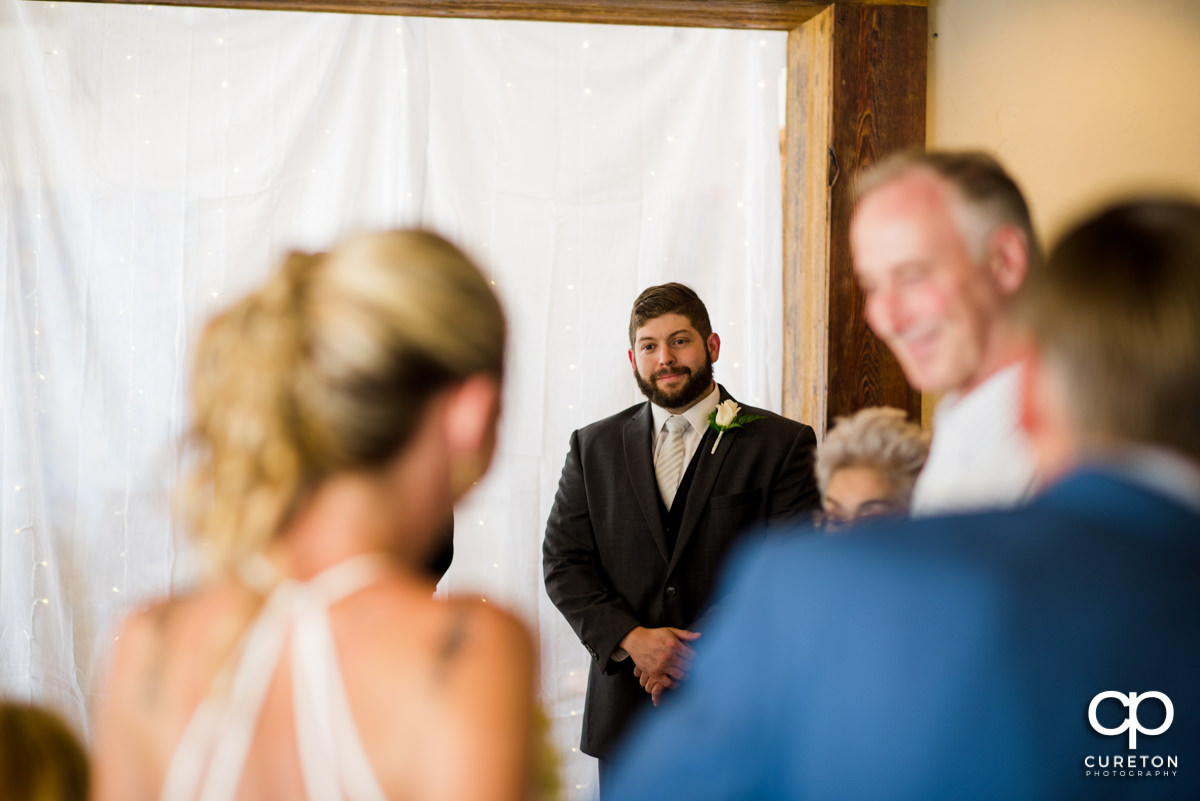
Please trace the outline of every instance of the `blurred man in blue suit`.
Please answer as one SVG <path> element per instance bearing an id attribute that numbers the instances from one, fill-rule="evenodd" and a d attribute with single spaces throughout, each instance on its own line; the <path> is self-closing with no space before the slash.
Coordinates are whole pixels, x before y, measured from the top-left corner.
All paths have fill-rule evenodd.
<path id="1" fill-rule="evenodd" d="M 741 556 L 727 583 L 728 594 L 698 645 L 692 680 L 634 735 L 619 756 L 614 799 L 951 799 L 1200 798 L 1200 205 L 1149 199 L 1114 207 L 1071 231 L 1023 288 L 1018 310 L 1028 340 L 1021 413 L 1051 487 L 1024 509 L 864 527 L 837 539 L 779 537 Z"/>

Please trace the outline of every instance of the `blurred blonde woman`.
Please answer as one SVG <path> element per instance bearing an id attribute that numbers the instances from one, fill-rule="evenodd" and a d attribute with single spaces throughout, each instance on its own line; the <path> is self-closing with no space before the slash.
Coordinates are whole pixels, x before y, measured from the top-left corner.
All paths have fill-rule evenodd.
<path id="1" fill-rule="evenodd" d="M 436 601 L 421 568 L 458 499 L 487 470 L 494 448 L 506 332 L 501 308 L 478 269 L 450 244 L 428 233 L 394 232 L 352 238 L 327 254 L 291 256 L 266 285 L 212 321 L 201 337 L 192 373 L 193 437 L 199 463 L 180 501 L 218 571 L 203 588 L 129 617 L 120 634 L 105 697 L 98 714 L 94 762 L 97 799 L 101 801 L 303 799 L 506 800 L 527 797 L 532 774 L 535 651 L 528 632 L 514 617 L 480 601 Z"/>
<path id="2" fill-rule="evenodd" d="M 816 474 L 822 502 L 822 521 L 827 529 L 835 529 L 868 517 L 908 515 L 915 483 L 928 455 L 929 437 L 917 424 L 908 422 L 902 410 L 886 407 L 869 407 L 850 416 L 838 418 L 816 454 Z"/>
<path id="3" fill-rule="evenodd" d="M 13 701 L 0 700 L 0 796 L 7 801 L 85 801 L 88 795 L 88 765 L 83 748 L 72 729 L 57 715 L 44 708 Z"/>

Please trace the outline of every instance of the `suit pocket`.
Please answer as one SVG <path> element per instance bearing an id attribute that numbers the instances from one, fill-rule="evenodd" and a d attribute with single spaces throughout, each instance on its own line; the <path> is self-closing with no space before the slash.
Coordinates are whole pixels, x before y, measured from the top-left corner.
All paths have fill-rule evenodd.
<path id="1" fill-rule="evenodd" d="M 747 531 L 759 527 L 762 521 L 764 489 L 757 489 L 710 497 L 705 524 L 707 535 L 700 546 L 715 573 L 732 545 Z"/>
<path id="2" fill-rule="evenodd" d="M 759 506 L 763 493 L 761 488 L 758 488 L 733 494 L 712 496 L 709 501 L 709 506 L 711 510 L 723 509 L 746 506 Z"/>

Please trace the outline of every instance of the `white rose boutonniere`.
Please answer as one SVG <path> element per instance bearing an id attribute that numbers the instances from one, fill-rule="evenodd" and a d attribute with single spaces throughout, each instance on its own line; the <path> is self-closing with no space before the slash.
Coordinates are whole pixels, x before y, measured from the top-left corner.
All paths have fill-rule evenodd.
<path id="1" fill-rule="evenodd" d="M 718 436 L 710 454 L 715 454 L 724 432 L 731 429 L 742 427 L 746 424 L 761 419 L 765 419 L 763 415 L 739 415 L 741 408 L 733 399 L 727 399 L 718 405 L 710 415 L 708 419 L 710 428 L 718 432 Z"/>

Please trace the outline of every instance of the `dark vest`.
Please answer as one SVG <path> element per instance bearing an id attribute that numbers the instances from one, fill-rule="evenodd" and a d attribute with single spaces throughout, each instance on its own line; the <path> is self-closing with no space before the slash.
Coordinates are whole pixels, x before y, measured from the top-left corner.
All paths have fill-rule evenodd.
<path id="1" fill-rule="evenodd" d="M 665 536 L 668 552 L 673 555 L 680 526 L 682 522 L 691 484 L 699 462 L 706 448 L 711 448 L 709 430 L 705 430 L 701 440 L 687 467 L 676 492 L 672 507 L 669 511 L 665 506 L 660 493 L 658 496 L 658 506 Z"/>

